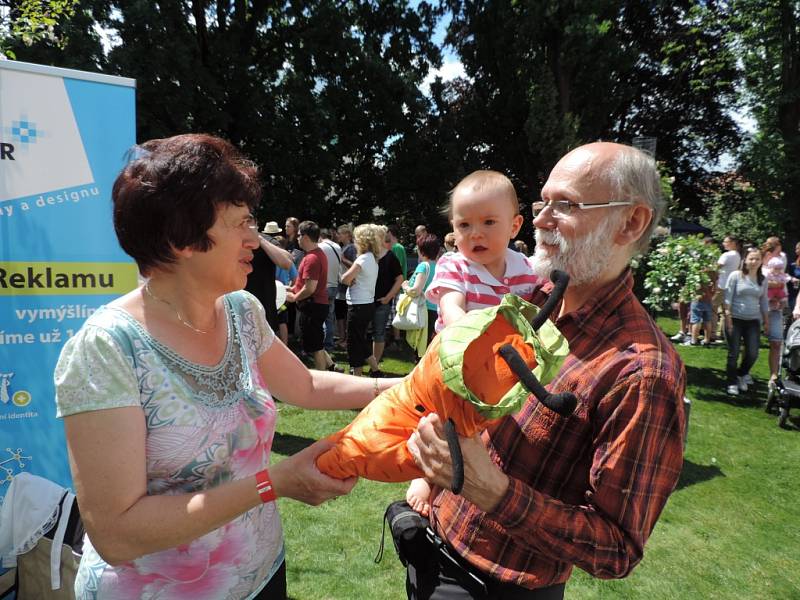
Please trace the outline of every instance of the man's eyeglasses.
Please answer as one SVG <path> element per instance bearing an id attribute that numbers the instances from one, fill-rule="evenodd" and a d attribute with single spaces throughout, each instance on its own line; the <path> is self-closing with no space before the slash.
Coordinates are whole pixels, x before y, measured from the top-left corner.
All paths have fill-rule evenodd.
<path id="1" fill-rule="evenodd" d="M 612 201 L 601 203 L 594 203 L 574 202 L 567 200 L 551 200 L 547 202 L 539 201 L 532 203 L 532 212 L 535 217 L 546 208 L 550 206 L 553 216 L 557 217 L 570 215 L 575 207 L 584 210 L 603 207 L 622 206 L 633 205 L 632 201 Z"/>

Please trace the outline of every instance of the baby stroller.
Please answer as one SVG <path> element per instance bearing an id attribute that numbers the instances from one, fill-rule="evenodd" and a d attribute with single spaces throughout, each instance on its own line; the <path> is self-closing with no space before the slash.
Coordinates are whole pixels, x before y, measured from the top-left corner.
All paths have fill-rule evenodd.
<path id="1" fill-rule="evenodd" d="M 785 427 L 788 421 L 790 408 L 800 408 L 800 320 L 796 320 L 788 329 L 782 345 L 781 360 L 777 380 L 770 387 L 765 410 L 770 413 L 777 409 L 779 417 L 779 426 Z"/>

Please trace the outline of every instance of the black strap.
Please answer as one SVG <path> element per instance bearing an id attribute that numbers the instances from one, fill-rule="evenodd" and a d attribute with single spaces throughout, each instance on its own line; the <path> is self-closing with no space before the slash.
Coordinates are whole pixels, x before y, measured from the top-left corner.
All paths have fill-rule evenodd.
<path id="1" fill-rule="evenodd" d="M 564 417 L 569 417 L 573 412 L 577 404 L 577 398 L 571 392 L 564 392 L 552 394 L 544 388 L 517 351 L 511 344 L 505 344 L 497 351 L 518 378 L 523 386 L 529 391 L 546 407 Z"/>
<path id="2" fill-rule="evenodd" d="M 550 316 L 553 311 L 561 301 L 569 281 L 569 277 L 567 273 L 557 270 L 553 270 L 549 277 L 554 285 L 550 295 L 541 308 L 539 312 L 533 319 L 531 323 L 533 330 L 537 331 Z"/>
<path id="3" fill-rule="evenodd" d="M 453 475 L 451 485 L 451 491 L 455 494 L 460 494 L 463 488 L 464 480 L 464 463 L 457 432 L 452 418 L 448 418 L 444 425 L 444 428 L 451 456 L 453 471 Z"/>
<path id="4" fill-rule="evenodd" d="M 326 245 L 332 249 L 337 257 L 339 264 L 341 264 L 342 260 L 342 256 L 330 240 L 322 240 L 322 243 L 326 243 Z"/>
<path id="5" fill-rule="evenodd" d="M 385 532 L 386 526 L 388 519 L 388 515 L 385 511 L 384 515 L 380 545 L 378 552 L 374 559 L 374 563 L 379 564 L 383 558 L 385 543 Z"/>

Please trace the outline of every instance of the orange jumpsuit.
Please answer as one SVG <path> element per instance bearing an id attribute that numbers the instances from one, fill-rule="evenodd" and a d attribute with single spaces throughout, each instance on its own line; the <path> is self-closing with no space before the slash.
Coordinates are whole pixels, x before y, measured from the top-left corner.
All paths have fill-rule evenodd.
<path id="1" fill-rule="evenodd" d="M 317 466 L 324 473 L 337 478 L 358 476 L 377 481 L 394 482 L 406 481 L 423 476 L 406 447 L 406 442 L 423 415 L 434 412 L 444 420 L 452 418 L 459 436 L 471 436 L 485 428 L 490 422 L 517 411 L 529 395 L 496 350 L 507 343 L 512 345 L 544 385 L 553 378 L 568 350 L 566 341 L 549 320 L 537 333 L 530 328 L 529 318 L 539 310 L 516 296 L 506 296 L 499 306 L 472 312 L 437 335 L 417 366 L 402 382 L 379 395 L 346 427 L 328 438 L 336 445 L 318 457 Z"/>

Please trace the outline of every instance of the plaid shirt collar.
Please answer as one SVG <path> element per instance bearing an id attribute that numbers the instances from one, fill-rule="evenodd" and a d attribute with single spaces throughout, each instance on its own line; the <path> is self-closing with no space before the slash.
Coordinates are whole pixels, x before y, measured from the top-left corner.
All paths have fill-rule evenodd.
<path id="1" fill-rule="evenodd" d="M 617 278 L 603 286 L 586 302 L 579 308 L 556 319 L 555 323 L 561 329 L 574 326 L 590 337 L 599 336 L 607 318 L 617 310 L 623 302 L 629 300 L 633 285 L 633 277 L 631 269 L 627 267 Z M 539 291 L 549 296 L 553 288 L 553 283 L 548 280 Z M 553 313 L 558 314 L 560 306 Z"/>

